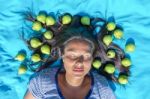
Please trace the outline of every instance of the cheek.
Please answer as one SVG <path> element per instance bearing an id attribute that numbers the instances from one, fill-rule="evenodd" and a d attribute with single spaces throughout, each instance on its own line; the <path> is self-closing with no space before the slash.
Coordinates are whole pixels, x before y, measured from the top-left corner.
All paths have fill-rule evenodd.
<path id="1" fill-rule="evenodd" d="M 66 60 L 64 58 L 63 65 L 64 63 L 64 67 L 66 71 L 66 72 L 70 72 L 72 70 L 73 66 L 74 63 Z"/>
<path id="2" fill-rule="evenodd" d="M 92 65 L 91 66 L 92 62 L 87 62 L 83 65 L 86 67 L 84 67 L 87 72 L 90 70 Z"/>

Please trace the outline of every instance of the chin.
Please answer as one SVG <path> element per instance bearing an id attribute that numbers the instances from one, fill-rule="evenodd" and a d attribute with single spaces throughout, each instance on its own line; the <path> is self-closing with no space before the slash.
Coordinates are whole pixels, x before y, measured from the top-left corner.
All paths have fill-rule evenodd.
<path id="1" fill-rule="evenodd" d="M 74 72 L 73 75 L 75 78 L 81 78 L 85 76 L 85 74 L 83 73 Z"/>

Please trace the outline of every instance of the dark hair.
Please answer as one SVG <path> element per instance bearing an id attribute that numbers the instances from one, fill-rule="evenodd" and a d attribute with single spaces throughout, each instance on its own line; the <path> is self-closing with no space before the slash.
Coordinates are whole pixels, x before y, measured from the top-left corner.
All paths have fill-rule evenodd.
<path id="1" fill-rule="evenodd" d="M 80 15 L 74 15 L 73 17 L 72 15 L 72 20 L 70 24 L 64 25 L 60 24 L 60 22 L 57 22 L 55 25 L 51 26 L 45 26 L 45 24 L 42 24 L 42 26 L 46 28 L 48 30 L 52 31 L 54 35 L 54 38 L 51 40 L 47 40 L 44 38 L 40 38 L 42 42 L 43 42 L 50 45 L 52 47 L 51 54 L 43 63 L 42 66 L 41 66 L 34 71 L 39 71 L 50 66 L 52 64 L 57 60 L 60 58 L 62 51 L 63 53 L 64 44 L 65 42 L 73 37 L 78 37 L 89 40 L 94 43 L 94 52 L 93 57 L 96 58 L 100 58 L 102 62 L 103 65 L 97 71 L 107 77 L 117 82 L 117 77 L 115 77 L 115 75 L 104 72 L 103 69 L 104 68 L 106 63 L 109 62 L 115 64 L 115 67 L 121 72 L 119 73 L 125 72 L 128 76 L 129 74 L 129 68 L 123 67 L 120 62 L 121 62 L 121 59 L 125 57 L 125 53 L 119 46 L 112 42 L 109 46 L 106 46 L 103 42 L 103 37 L 108 34 L 112 35 L 113 34 L 106 29 L 107 22 L 100 18 L 90 18 L 90 25 L 85 25 L 81 24 L 80 20 L 82 16 Z M 106 55 L 108 49 L 114 49 L 116 53 L 116 57 L 112 59 L 107 57 L 107 53 Z M 101 28 L 101 30 L 96 34 L 92 33 L 95 31 L 96 25 L 92 25 L 96 23 L 97 22 L 102 22 L 105 24 L 101 26 L 97 26 Z M 38 20 L 35 18 L 31 16 L 28 16 L 27 19 L 33 22 Z M 40 53 L 39 49 L 40 47 L 36 49 L 34 49 L 29 46 L 29 49 L 30 48 L 34 50 L 35 52 L 39 52 Z M 26 42 L 28 42 L 28 46 L 29 45 L 29 41 Z M 29 67 L 31 67 L 30 65 Z"/>
<path id="2" fill-rule="evenodd" d="M 56 30 L 56 27 L 52 27 L 52 29 L 55 35 L 53 39 L 53 41 L 49 42 L 53 49 L 52 50 L 52 57 L 42 66 L 41 67 L 38 71 L 40 71 L 45 68 L 49 67 L 51 63 L 52 64 L 56 60 L 60 58 L 61 58 L 61 56 L 64 51 L 65 46 L 66 44 L 64 43 L 66 43 L 72 39 L 76 39 L 83 40 L 89 43 L 92 49 L 93 53 L 93 58 L 95 55 L 95 53 L 98 46 L 98 41 L 97 43 L 96 39 L 93 34 L 93 28 L 87 26 L 83 26 L 79 21 L 80 20 L 80 16 L 75 16 L 72 21 L 71 24 L 66 27 L 67 26 L 65 26 L 58 30 L 58 27 Z"/>

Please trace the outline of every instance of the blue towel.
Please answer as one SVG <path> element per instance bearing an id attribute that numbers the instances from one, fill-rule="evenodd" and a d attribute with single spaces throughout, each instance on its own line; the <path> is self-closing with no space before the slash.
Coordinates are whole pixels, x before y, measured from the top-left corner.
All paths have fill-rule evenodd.
<path id="1" fill-rule="evenodd" d="M 68 12 L 72 14 L 76 14 L 82 12 L 87 13 L 92 16 L 104 18 L 106 20 L 113 15 L 117 24 L 121 25 L 124 29 L 124 40 L 114 41 L 123 48 L 125 48 L 126 40 L 130 38 L 134 39 L 136 46 L 136 51 L 132 53 L 128 53 L 130 56 L 133 64 L 131 70 L 132 73 L 130 79 L 130 83 L 124 88 L 116 84 L 116 88 L 115 93 L 118 99 L 150 99 L 149 90 L 150 92 L 150 77 L 149 79 L 150 71 L 148 63 L 150 59 L 150 52 L 149 48 L 150 44 L 149 42 L 150 38 L 150 15 L 149 11 L 150 7 L 150 3 L 149 0 L 72 0 L 15 0 L 10 0 L 8 1 L 4 0 L 0 0 L 0 96 L 4 99 L 22 99 L 27 87 L 27 83 L 32 72 L 28 71 L 25 75 L 17 75 L 18 68 L 21 62 L 15 61 L 13 59 L 18 51 L 22 50 L 26 51 L 29 57 L 31 53 L 25 44 L 20 38 L 18 34 L 22 32 L 22 28 L 25 24 L 23 12 L 31 11 L 35 14 L 42 10 L 49 12 L 54 12 L 55 14 L 60 13 Z M 25 37 L 27 38 L 31 36 L 30 26 L 25 29 Z"/>

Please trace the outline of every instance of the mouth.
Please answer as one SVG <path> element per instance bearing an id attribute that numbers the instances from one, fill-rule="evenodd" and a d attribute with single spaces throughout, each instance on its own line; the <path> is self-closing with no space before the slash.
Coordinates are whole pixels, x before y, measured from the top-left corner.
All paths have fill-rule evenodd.
<path id="1" fill-rule="evenodd" d="M 83 72 L 85 70 L 82 68 L 76 68 L 72 70 L 75 72 Z"/>

